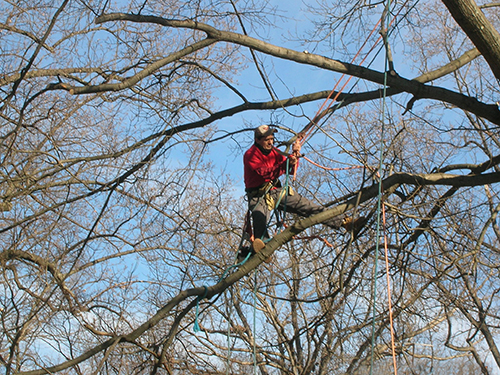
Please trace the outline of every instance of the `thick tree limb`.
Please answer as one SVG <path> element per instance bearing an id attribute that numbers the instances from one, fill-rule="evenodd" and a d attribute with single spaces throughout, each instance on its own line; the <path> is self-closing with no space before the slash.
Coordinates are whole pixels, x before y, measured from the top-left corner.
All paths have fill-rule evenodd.
<path id="1" fill-rule="evenodd" d="M 179 305 L 183 301 L 194 296 L 198 298 L 204 296 L 209 299 L 219 294 L 248 274 L 262 263 L 280 247 L 291 240 L 295 236 L 311 226 L 318 224 L 352 209 L 358 205 L 376 197 L 380 191 L 377 183 L 360 191 L 360 197 L 357 196 L 338 206 L 299 221 L 295 223 L 269 241 L 264 249 L 259 253 L 251 258 L 234 272 L 211 287 L 200 287 L 187 290 L 181 292 L 162 308 L 151 318 L 128 334 L 114 337 L 96 346 L 90 350 L 71 360 L 47 369 L 43 369 L 24 372 L 20 372 L 19 375 L 38 375 L 57 372 L 76 365 L 113 346 L 118 342 L 133 342 L 145 332 L 155 326 L 171 313 L 172 309 Z M 415 175 L 407 173 L 396 173 L 382 181 L 385 192 L 402 184 L 417 185 L 476 186 L 500 182 L 500 173 L 460 175 L 455 175 L 440 173 Z M 184 315 L 197 304 L 195 299 L 183 311 Z"/>
<path id="2" fill-rule="evenodd" d="M 224 41 L 241 45 L 263 53 L 299 63 L 311 65 L 364 79 L 382 85 L 385 81 L 385 74 L 353 64 L 346 63 L 315 54 L 299 52 L 270 44 L 258 39 L 232 32 L 219 30 L 209 25 L 189 20 L 174 20 L 151 16 L 143 16 L 120 13 L 101 16 L 96 19 L 96 23 L 101 23 L 120 20 L 141 23 L 152 23 L 169 27 L 193 29 L 205 32 L 210 40 Z M 474 98 L 441 87 L 425 85 L 415 80 L 406 79 L 397 75 L 388 75 L 386 84 L 395 89 L 410 93 L 419 98 L 437 100 L 449 103 L 463 110 L 473 113 L 494 123 L 500 125 L 500 111 L 495 103 L 490 105 L 481 102 Z"/>
<path id="3" fill-rule="evenodd" d="M 500 35 L 498 32 L 487 19 L 481 10 L 473 0 L 442 0 L 455 20 L 458 24 L 481 53 L 490 67 L 497 80 L 500 79 Z"/>

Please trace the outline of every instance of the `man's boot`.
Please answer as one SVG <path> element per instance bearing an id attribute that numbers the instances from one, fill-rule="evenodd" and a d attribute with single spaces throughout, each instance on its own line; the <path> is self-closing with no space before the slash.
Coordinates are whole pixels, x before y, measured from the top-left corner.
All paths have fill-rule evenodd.
<path id="1" fill-rule="evenodd" d="M 260 239 L 258 238 L 253 241 L 252 246 L 255 253 L 259 253 L 265 246 L 265 243 Z"/>

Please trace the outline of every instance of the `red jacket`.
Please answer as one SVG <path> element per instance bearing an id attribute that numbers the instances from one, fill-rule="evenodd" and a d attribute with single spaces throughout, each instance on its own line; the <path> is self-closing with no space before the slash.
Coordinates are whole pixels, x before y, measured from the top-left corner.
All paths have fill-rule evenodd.
<path id="1" fill-rule="evenodd" d="M 276 180 L 280 176 L 286 172 L 286 157 L 279 153 L 276 148 L 272 149 L 269 154 L 265 154 L 254 144 L 250 149 L 245 152 L 243 160 L 244 164 L 244 177 L 245 187 L 248 189 L 262 186 L 264 183 Z"/>

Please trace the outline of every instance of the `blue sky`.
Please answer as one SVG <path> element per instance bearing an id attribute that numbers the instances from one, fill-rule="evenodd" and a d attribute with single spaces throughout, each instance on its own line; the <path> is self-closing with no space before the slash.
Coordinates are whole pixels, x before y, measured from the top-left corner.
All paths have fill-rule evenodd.
<path id="1" fill-rule="evenodd" d="M 257 53 L 258 58 L 263 62 L 266 73 L 269 75 L 272 86 L 279 98 L 286 98 L 294 95 L 332 89 L 342 75 L 287 61 L 273 58 Z M 246 127 L 255 126 L 275 120 L 274 114 L 279 113 L 279 121 L 297 131 L 301 129 L 307 123 L 307 119 L 302 114 L 312 118 L 321 106 L 322 100 L 309 104 L 288 108 L 289 114 L 282 111 L 248 111 L 217 122 L 221 129 L 238 129 Z M 274 30 L 269 36 L 270 43 L 299 51 L 312 50 L 313 46 L 304 46 L 296 42 L 291 41 L 289 37 L 290 32 L 300 34 L 313 25 L 306 14 L 301 11 L 302 1 L 291 1 L 286 3 L 286 11 L 282 2 L 274 1 L 288 19 L 278 19 Z M 243 173 L 242 162 L 243 151 L 252 143 L 252 133 L 246 133 L 238 139 L 243 150 L 234 149 L 236 145 L 234 141 L 227 141 L 210 147 L 212 160 L 222 169 L 230 171 L 234 179 L 242 178 Z M 251 101 L 269 100 L 269 96 L 254 65 L 250 64 L 246 70 L 240 74 L 238 87 Z M 221 90 L 219 100 L 222 109 L 241 103 L 240 99 L 226 90 Z M 382 10 L 374 10 L 374 27 Z M 288 139 L 289 135 L 279 131 L 277 139 Z M 353 79 L 344 91 L 348 91 L 357 80 Z M 372 65 L 372 69 L 383 70 L 383 66 L 376 66 Z M 239 193 L 243 195 L 243 187 L 241 181 Z M 363 51 L 369 51 L 370 44 Z M 377 61 L 379 65 L 384 61 Z M 364 65 L 368 65 L 369 59 Z M 375 35 L 374 40 L 379 36 Z"/>

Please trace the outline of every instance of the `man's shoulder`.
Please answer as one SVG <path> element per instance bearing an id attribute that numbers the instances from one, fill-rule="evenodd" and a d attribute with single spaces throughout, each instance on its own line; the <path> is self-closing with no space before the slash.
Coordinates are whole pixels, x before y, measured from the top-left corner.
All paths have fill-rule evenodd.
<path id="1" fill-rule="evenodd" d="M 261 151 L 256 146 L 255 144 L 253 145 L 245 152 L 244 156 L 248 156 L 253 155 Z"/>
<path id="2" fill-rule="evenodd" d="M 251 147 L 247 149 L 246 153 L 250 152 L 250 151 L 258 149 L 256 145 L 254 144 L 253 143 Z"/>

